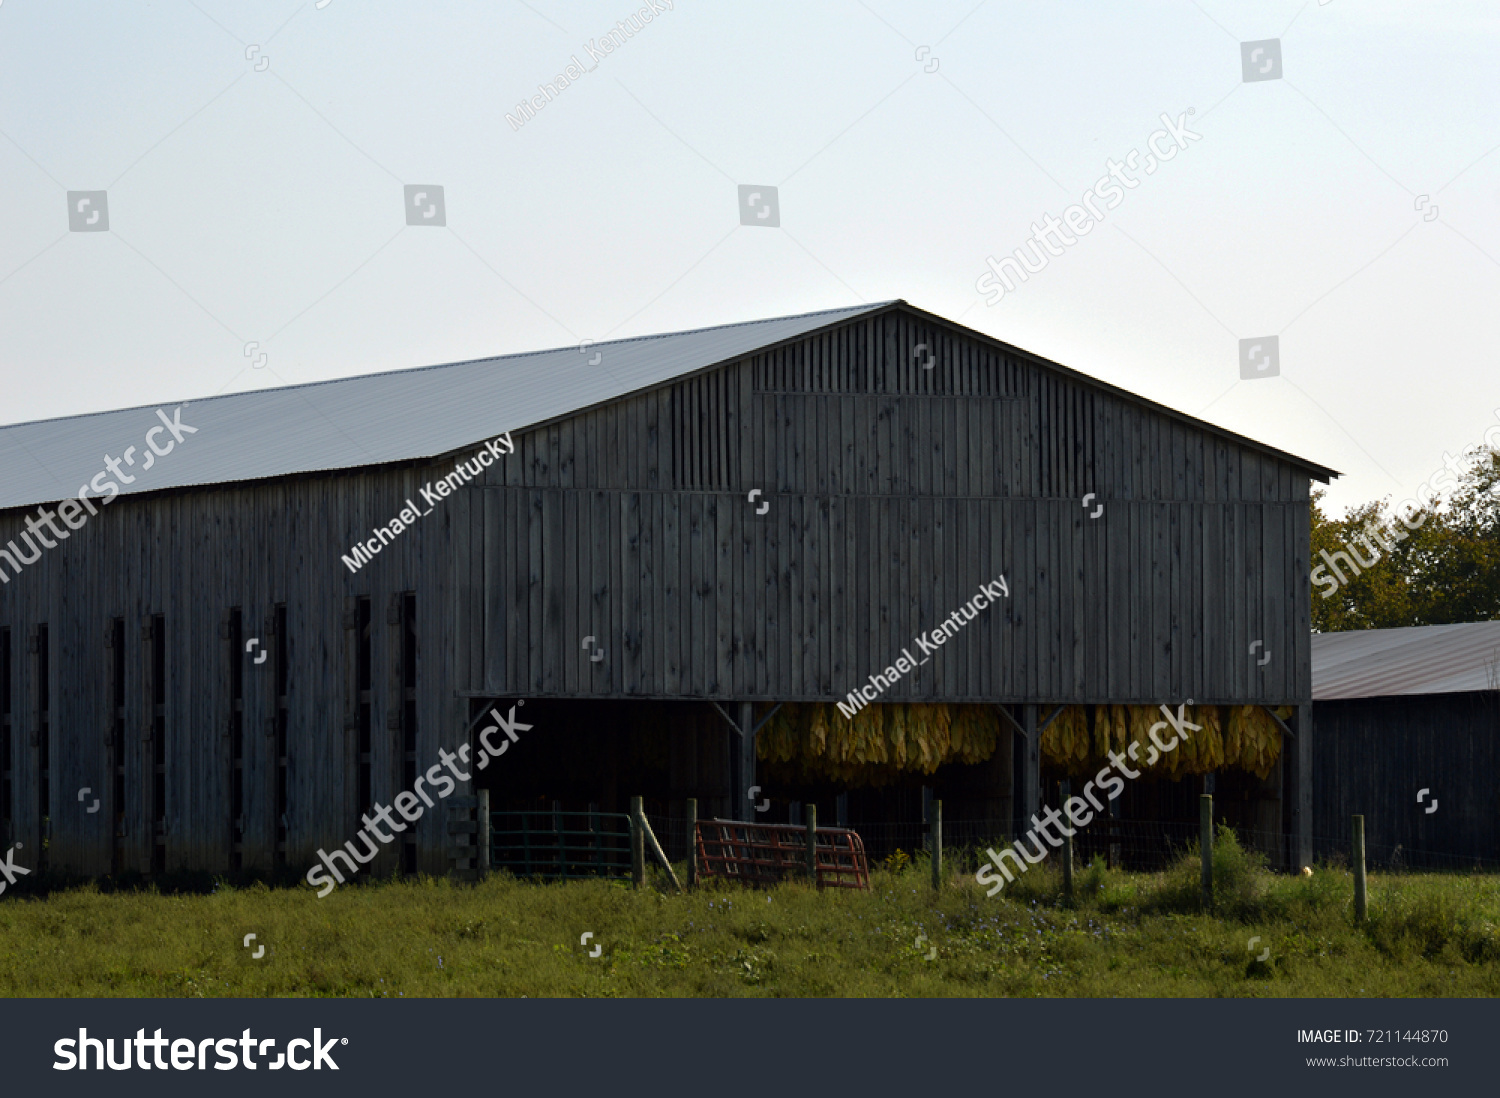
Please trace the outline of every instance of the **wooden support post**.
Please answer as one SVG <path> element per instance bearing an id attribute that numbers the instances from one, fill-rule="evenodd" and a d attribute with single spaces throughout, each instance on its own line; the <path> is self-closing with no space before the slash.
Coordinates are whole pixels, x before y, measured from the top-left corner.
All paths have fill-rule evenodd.
<path id="1" fill-rule="evenodd" d="M 1033 826 L 1032 818 L 1040 811 L 1040 777 L 1038 719 L 1038 705 L 1026 703 L 1023 707 L 1023 721 L 1024 737 L 1021 773 L 1020 808 L 1021 817 L 1016 834 L 1023 835 Z"/>
<path id="2" fill-rule="evenodd" d="M 1072 834 L 1065 832 L 1063 836 L 1062 861 L 1064 893 L 1065 899 L 1072 902 L 1074 890 L 1074 850 Z M 1070 782 L 1065 781 L 1060 784 L 1060 796 L 1065 808 L 1071 793 Z"/>
<path id="3" fill-rule="evenodd" d="M 635 796 L 630 799 L 630 831 L 632 878 L 634 887 L 639 888 L 645 884 L 645 849 L 643 797 Z"/>
<path id="4" fill-rule="evenodd" d="M 1213 796 L 1204 793 L 1200 798 L 1200 838 L 1202 903 L 1205 910 L 1211 910 L 1213 905 Z"/>
<path id="5" fill-rule="evenodd" d="M 697 798 L 688 798 L 686 803 L 687 809 L 687 858 L 686 871 L 688 888 L 696 887 L 698 876 L 697 847 L 696 838 L 697 816 Z"/>
<path id="6" fill-rule="evenodd" d="M 754 728 L 754 705 L 750 702 L 743 702 L 738 705 L 737 717 L 740 733 L 738 738 L 739 752 L 739 789 L 735 791 L 738 799 L 730 818 L 753 821 L 757 818 L 754 808 L 755 801 L 750 794 L 750 789 L 756 785 L 756 752 Z"/>
<path id="7" fill-rule="evenodd" d="M 1354 914 L 1356 922 L 1365 922 L 1367 915 L 1367 888 L 1366 875 L 1364 815 L 1352 815 L 1352 844 L 1351 859 L 1354 876 Z"/>
<path id="8" fill-rule="evenodd" d="M 1292 746 L 1296 761 L 1294 772 L 1294 789 L 1290 792 L 1294 800 L 1293 816 L 1297 863 L 1294 869 L 1311 865 L 1313 859 L 1312 846 L 1312 740 L 1313 734 L 1312 705 L 1306 704 L 1297 707 L 1294 715 L 1296 737 Z M 1287 752 L 1284 744 L 1283 755 Z"/>
<path id="9" fill-rule="evenodd" d="M 808 879 L 812 882 L 817 884 L 816 829 L 816 821 L 817 813 L 816 804 L 808 803 L 805 810 L 806 820 L 806 843 Z"/>
<path id="10" fill-rule="evenodd" d="M 491 823 L 490 790 L 480 788 L 477 792 L 477 831 L 476 868 L 481 881 L 488 876 L 491 866 Z"/>
<path id="11" fill-rule="evenodd" d="M 942 801 L 936 798 L 931 802 L 930 811 L 931 856 L 932 882 L 934 890 L 942 890 Z"/>

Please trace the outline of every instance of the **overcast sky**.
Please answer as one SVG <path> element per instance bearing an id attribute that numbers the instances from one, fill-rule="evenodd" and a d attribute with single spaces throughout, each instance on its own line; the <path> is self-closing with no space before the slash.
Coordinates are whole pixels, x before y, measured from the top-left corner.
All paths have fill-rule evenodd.
<path id="1" fill-rule="evenodd" d="M 1337 507 L 1387 494 L 1401 499 L 1499 420 L 1500 167 L 1500 7 L 1491 0 L 1164 0 L 745 3 L 675 0 L 606 54 L 598 40 L 642 6 L 633 0 L 426 3 L 359 0 L 0 0 L 0 422 L 18 422 L 899 298 L 1178 409 L 1343 471 L 1330 496 Z M 991 306 L 975 287 L 990 257 L 1012 252 L 1134 152 L 1136 183 L 1095 226 Z M 1145 174 L 1148 141 L 1166 114 L 1200 136 Z M 1241 379 L 1242 339 L 1260 343 L 1263 366 L 1276 336 L 1279 374 Z M 518 128 L 505 119 L 545 81 L 557 91 Z M 741 224 L 741 185 L 761 195 L 753 212 L 779 215 Z"/>

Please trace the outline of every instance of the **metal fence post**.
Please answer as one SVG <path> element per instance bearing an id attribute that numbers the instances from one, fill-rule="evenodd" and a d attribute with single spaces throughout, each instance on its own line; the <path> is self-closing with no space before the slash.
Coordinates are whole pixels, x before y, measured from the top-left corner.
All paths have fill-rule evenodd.
<path id="1" fill-rule="evenodd" d="M 809 803 L 805 806 L 806 828 L 806 847 L 808 879 L 812 882 L 817 884 L 816 827 L 817 808 L 815 804 Z"/>
<path id="2" fill-rule="evenodd" d="M 932 887 L 936 890 L 941 890 L 942 874 L 942 800 L 934 799 L 931 803 L 930 810 Z"/>
<path id="3" fill-rule="evenodd" d="M 635 795 L 630 802 L 630 832 L 632 879 L 635 888 L 643 887 L 645 880 L 645 851 L 643 798 Z"/>
<path id="4" fill-rule="evenodd" d="M 1351 819 L 1352 825 L 1352 861 L 1354 876 L 1354 914 L 1357 922 L 1365 922 L 1367 915 L 1367 894 L 1364 815 L 1353 815 Z"/>
<path id="5" fill-rule="evenodd" d="M 688 888 L 692 888 L 696 885 L 698 878 L 697 845 L 696 840 L 697 816 L 697 798 L 688 798 L 686 803 L 687 813 L 687 858 L 686 871 Z"/>
<path id="6" fill-rule="evenodd" d="M 1201 882 L 1202 902 L 1205 910 L 1210 909 L 1213 903 L 1213 868 L 1212 864 L 1213 852 L 1213 822 L 1212 795 L 1204 794 L 1200 796 L 1200 828 Z"/>

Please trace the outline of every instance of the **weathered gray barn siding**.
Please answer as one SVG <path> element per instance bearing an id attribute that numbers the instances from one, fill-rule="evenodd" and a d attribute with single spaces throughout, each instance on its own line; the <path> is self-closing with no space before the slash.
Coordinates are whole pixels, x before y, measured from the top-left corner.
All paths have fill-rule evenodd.
<path id="1" fill-rule="evenodd" d="M 354 575 L 339 558 L 454 465 L 451 460 L 123 496 L 0 589 L 0 626 L 12 630 L 14 837 L 38 852 L 36 680 L 26 640 L 45 622 L 51 639 L 51 869 L 97 874 L 110 870 L 109 623 L 126 620 L 124 870 L 150 868 L 146 811 L 149 646 L 142 628 L 156 614 L 166 627 L 166 866 L 218 870 L 230 867 L 230 660 L 222 627 L 231 608 L 242 608 L 245 634 L 274 649 L 265 623 L 287 606 L 288 863 L 302 866 L 358 828 L 354 599 L 372 600 L 372 796 L 386 803 L 403 786 L 392 596 L 415 591 L 418 635 L 417 768 L 424 770 L 465 734 L 468 695 L 834 700 L 855 687 L 1003 571 L 1012 593 L 885 697 L 1036 703 L 1076 701 L 1303 704 L 1309 696 L 1308 475 L 1317 469 L 1194 422 L 901 305 L 514 435 L 519 450 L 490 471 L 489 483 L 457 491 Z M 270 660 L 245 664 L 245 868 L 275 861 L 275 707 Z M 440 811 L 419 823 L 420 869 L 446 869 Z M 0 544 L 14 537 L 34 507 L 0 512 Z M 770 513 L 757 517 L 745 494 L 760 487 Z M 607 659 L 591 663 L 581 641 L 593 634 Z M 1247 651 L 1258 638 L 1273 655 L 1263 669 Z M 76 790 L 87 785 L 103 806 L 89 815 Z M 1090 491 L 1107 510 L 1091 521 L 1081 503 Z M 930 371 L 913 354 L 923 342 L 937 358 Z M 397 868 L 393 843 L 373 868 Z"/>
<path id="2" fill-rule="evenodd" d="M 1308 473 L 1298 466 L 1116 395 L 1041 361 L 896 309 L 527 433 L 518 454 L 456 513 L 472 534 L 458 545 L 459 574 L 484 597 L 467 602 L 484 627 L 458 629 L 459 665 L 468 692 L 809 700 L 842 697 L 1003 571 L 1012 599 L 973 623 L 885 698 L 1052 702 L 1302 703 L 1309 696 Z M 593 664 L 580 644 L 592 634 L 609 656 Z M 925 342 L 938 362 L 926 371 L 910 352 Z M 1081 501 L 1091 491 L 1106 513 L 1091 520 Z"/>
<path id="3" fill-rule="evenodd" d="M 1364 814 L 1371 861 L 1384 865 L 1397 843 L 1403 847 L 1408 864 L 1424 865 L 1423 852 L 1454 860 L 1482 859 L 1491 864 L 1500 858 L 1500 693 L 1486 691 L 1315 701 L 1314 828 L 1323 850 L 1347 851 L 1351 814 Z M 1431 791 L 1421 804 L 1415 798 L 1423 787 Z M 1435 799 L 1438 811 L 1427 814 Z"/>
<path id="4" fill-rule="evenodd" d="M 276 604 L 287 606 L 288 692 L 288 861 L 294 866 L 311 861 L 318 846 L 342 843 L 356 831 L 357 764 L 347 663 L 355 635 L 345 627 L 345 599 L 368 595 L 373 608 L 373 782 L 376 798 L 387 803 L 400 787 L 399 695 L 392 680 L 398 626 L 388 623 L 390 598 L 415 590 L 419 629 L 418 764 L 423 770 L 437 760 L 438 745 L 454 746 L 466 727 L 467 706 L 453 692 L 448 540 L 454 508 L 438 506 L 355 575 L 339 561 L 351 544 L 394 515 L 437 470 L 390 468 L 331 476 L 311 476 L 120 498 L 0 589 L 0 626 L 12 629 L 14 705 L 18 717 L 13 788 L 14 838 L 38 851 L 36 684 L 26 640 L 38 622 L 48 624 L 51 640 L 51 869 L 96 874 L 110 871 L 110 830 L 115 811 L 107 769 L 109 624 L 116 616 L 126 619 L 125 870 L 149 870 L 150 851 L 145 820 L 148 642 L 141 633 L 148 617 L 162 614 L 167 640 L 167 865 L 221 871 L 230 865 L 229 645 L 220 628 L 232 606 L 243 609 L 245 638 L 260 637 L 260 652 L 273 648 L 269 626 Z M 244 658 L 245 868 L 272 866 L 275 837 L 272 657 L 259 666 Z M 423 869 L 445 870 L 440 813 L 428 813 L 418 824 Z M 29 510 L 0 514 L 0 544 L 15 536 Z M 76 790 L 86 786 L 102 801 L 100 811 L 89 815 Z M 394 843 L 377 865 L 395 868 Z"/>

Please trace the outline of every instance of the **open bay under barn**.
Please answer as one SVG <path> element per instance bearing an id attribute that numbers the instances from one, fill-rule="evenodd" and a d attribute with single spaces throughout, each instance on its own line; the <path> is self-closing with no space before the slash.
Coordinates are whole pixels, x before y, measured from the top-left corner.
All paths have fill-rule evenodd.
<path id="1" fill-rule="evenodd" d="M 652 816 L 677 821 L 690 797 L 705 817 L 796 821 L 810 802 L 823 822 L 859 828 L 873 853 L 919 845 L 926 804 L 941 797 L 954 842 L 1016 833 L 1111 761 L 1149 756 L 1164 705 L 1197 731 L 1108 801 L 1096 842 L 1152 858 L 1196 827 L 1198 793 L 1212 788 L 1219 817 L 1255 835 L 1281 865 L 1311 859 L 1314 740 L 1309 652 L 1309 484 L 1337 474 L 897 301 L 817 313 L 0 428 L 0 845 L 22 842 L 40 870 L 80 875 L 297 871 L 354 836 L 380 808 L 484 790 L 495 813 L 610 815 L 642 795 Z M 429 811 L 370 851 L 375 872 L 444 872 L 451 847 L 442 812 Z M 490 711 L 524 727 L 483 771 L 447 761 L 496 729 Z M 663 839 L 680 855 L 685 835 L 667 825 Z"/>

